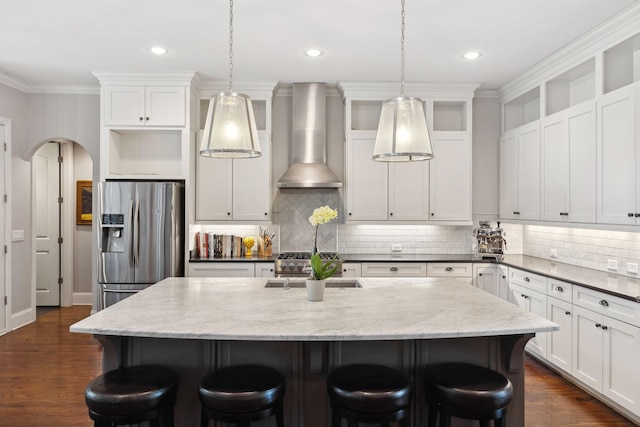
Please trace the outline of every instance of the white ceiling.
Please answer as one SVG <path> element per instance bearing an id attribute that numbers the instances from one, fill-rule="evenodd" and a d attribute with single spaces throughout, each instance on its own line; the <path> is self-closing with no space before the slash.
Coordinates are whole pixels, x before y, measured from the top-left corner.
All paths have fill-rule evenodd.
<path id="1" fill-rule="evenodd" d="M 63 86 L 98 86 L 92 71 L 141 72 L 196 71 L 206 79 L 228 80 L 228 0 L 1 0 L 0 5 L 0 73 L 31 88 Z M 406 0 L 406 80 L 439 83 L 479 83 L 483 89 L 497 89 L 522 72 L 630 5 L 637 0 Z M 234 0 L 234 81 L 279 81 L 287 83 L 301 81 L 400 81 L 400 0 Z M 468 49 L 480 49 L 485 55 L 475 62 L 464 61 L 459 56 Z M 153 45 L 164 45 L 170 52 L 158 58 L 146 50 Z M 326 53 L 318 58 L 304 57 L 303 51 L 315 46 Z"/>

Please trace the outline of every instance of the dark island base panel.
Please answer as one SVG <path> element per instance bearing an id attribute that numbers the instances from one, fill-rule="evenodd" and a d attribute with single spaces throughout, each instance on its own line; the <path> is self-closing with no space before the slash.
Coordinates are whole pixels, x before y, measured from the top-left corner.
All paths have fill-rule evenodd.
<path id="1" fill-rule="evenodd" d="M 131 338 L 112 336 L 96 336 L 104 346 L 104 371 L 117 368 L 122 357 L 123 365 L 158 364 L 173 368 L 179 372 L 181 378 L 176 415 L 176 427 L 190 427 L 199 425 L 200 408 L 197 392 L 200 379 L 207 373 L 223 366 L 252 363 L 270 366 L 282 372 L 287 380 L 285 400 L 285 425 L 292 427 L 328 427 L 330 422 L 325 380 L 328 372 L 335 367 L 356 363 L 379 363 L 400 369 L 412 378 L 414 387 L 412 410 L 412 427 L 426 426 L 427 411 L 421 381 L 422 366 L 443 361 L 457 361 L 473 363 L 500 371 L 510 379 L 514 386 L 514 398 L 507 411 L 507 425 L 524 426 L 524 346 L 533 334 L 496 337 L 457 338 L 424 340 L 311 342 L 235 341 L 216 341 L 149 338 Z M 452 427 L 476 426 L 472 421 L 453 418 Z M 270 427 L 272 419 L 254 423 L 256 427 Z"/>

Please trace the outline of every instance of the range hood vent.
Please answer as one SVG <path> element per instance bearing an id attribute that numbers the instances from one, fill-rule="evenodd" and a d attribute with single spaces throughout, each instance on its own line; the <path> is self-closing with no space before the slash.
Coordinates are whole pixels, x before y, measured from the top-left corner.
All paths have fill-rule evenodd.
<path id="1" fill-rule="evenodd" d="M 342 186 L 341 181 L 326 163 L 326 87 L 324 83 L 293 83 L 292 119 L 292 163 L 288 169 L 277 182 L 277 187 L 282 188 L 338 188 Z"/>

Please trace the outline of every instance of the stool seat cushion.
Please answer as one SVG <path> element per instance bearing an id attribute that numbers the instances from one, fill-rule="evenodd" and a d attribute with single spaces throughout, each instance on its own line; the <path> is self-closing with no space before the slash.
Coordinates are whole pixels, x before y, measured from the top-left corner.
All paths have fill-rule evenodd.
<path id="1" fill-rule="evenodd" d="M 330 373 L 327 379 L 327 388 L 331 403 L 354 412 L 365 413 L 379 413 L 397 411 L 407 407 L 410 403 L 411 393 L 411 387 L 409 379 L 398 370 L 386 366 L 367 364 L 356 364 L 340 367 Z"/>
<path id="2" fill-rule="evenodd" d="M 221 369 L 206 376 L 202 379 L 199 391 L 200 399 L 204 407 L 216 411 L 226 413 L 247 413 L 256 412 L 273 406 L 284 397 L 286 385 L 284 376 L 276 370 L 265 366 L 253 365 L 239 365 Z"/>
<path id="3" fill-rule="evenodd" d="M 127 416 L 147 412 L 165 406 L 174 406 L 179 383 L 179 377 L 174 371 L 168 368 L 159 366 L 144 365 L 121 368 L 107 372 L 91 380 L 86 389 L 85 396 L 86 404 L 91 411 L 106 416 Z"/>
<path id="4" fill-rule="evenodd" d="M 424 374 L 424 385 L 428 400 L 433 400 L 443 405 L 465 410 L 476 411 L 494 411 L 506 407 L 511 400 L 513 393 L 512 385 L 508 378 L 496 371 L 480 366 L 463 363 L 443 363 L 426 366 Z"/>

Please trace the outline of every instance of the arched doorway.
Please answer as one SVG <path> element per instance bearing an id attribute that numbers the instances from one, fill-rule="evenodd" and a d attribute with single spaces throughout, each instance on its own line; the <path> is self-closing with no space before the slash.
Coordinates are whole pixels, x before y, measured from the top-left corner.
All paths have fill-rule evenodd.
<path id="1" fill-rule="evenodd" d="M 91 222 L 78 220 L 77 198 L 76 194 L 78 181 L 91 182 L 93 172 L 93 162 L 87 151 L 74 141 L 62 138 L 53 138 L 42 143 L 32 157 L 32 230 L 35 265 L 32 283 L 33 300 L 38 307 L 53 307 L 92 303 L 91 256 Z"/>

